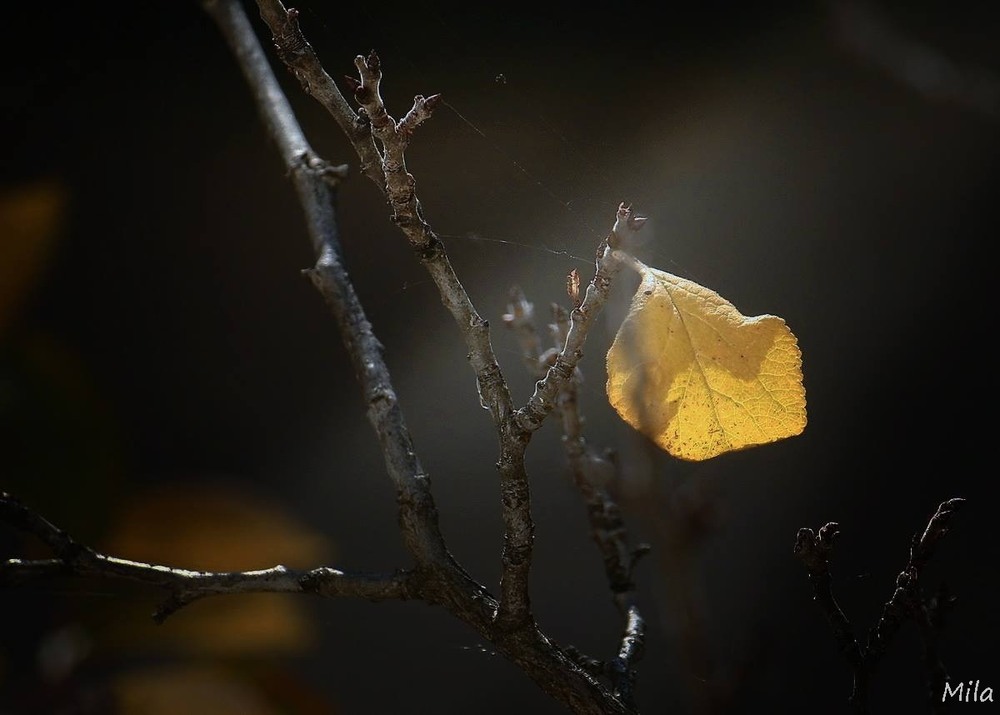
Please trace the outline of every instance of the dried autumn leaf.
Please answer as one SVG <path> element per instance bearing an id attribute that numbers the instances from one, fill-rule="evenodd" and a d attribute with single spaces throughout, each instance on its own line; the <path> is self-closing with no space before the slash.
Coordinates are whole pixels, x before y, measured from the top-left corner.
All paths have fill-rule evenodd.
<path id="1" fill-rule="evenodd" d="M 802 381 L 801 356 L 797 341 L 783 319 L 773 315 L 745 316 L 718 294 L 691 281 L 633 261 L 643 279 L 632 300 L 631 307 L 607 355 L 607 391 L 610 403 L 625 421 L 677 458 L 695 461 L 801 434 L 806 424 L 805 393 Z"/>

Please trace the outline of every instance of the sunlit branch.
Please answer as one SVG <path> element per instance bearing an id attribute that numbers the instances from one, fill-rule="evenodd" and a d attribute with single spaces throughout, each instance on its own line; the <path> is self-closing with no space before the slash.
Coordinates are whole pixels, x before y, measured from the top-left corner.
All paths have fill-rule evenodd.
<path id="1" fill-rule="evenodd" d="M 645 218 L 632 213 L 631 207 L 623 203 L 619 207 L 611 234 L 598 246 L 595 272 L 580 305 L 571 312 L 570 326 L 565 344 L 543 379 L 536 383 L 535 390 L 525 406 L 518 410 L 517 421 L 519 428 L 529 432 L 537 430 L 556 405 L 556 398 L 563 385 L 571 379 L 576 366 L 583 355 L 583 347 L 589 333 L 608 298 L 614 278 L 621 268 L 621 264 L 614 252 L 626 242 L 628 234 L 639 230 L 645 222 Z"/>

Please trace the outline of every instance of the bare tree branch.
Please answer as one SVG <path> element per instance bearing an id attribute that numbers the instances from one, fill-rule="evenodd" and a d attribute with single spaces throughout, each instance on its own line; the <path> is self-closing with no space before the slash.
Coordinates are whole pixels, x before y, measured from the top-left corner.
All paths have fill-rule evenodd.
<path id="1" fill-rule="evenodd" d="M 506 321 L 516 331 L 526 362 L 538 380 L 532 395 L 518 410 L 492 347 L 489 322 L 480 316 L 450 263 L 444 244 L 426 219 L 404 156 L 417 131 L 441 103 L 440 95 L 415 95 L 412 106 L 397 121 L 381 99 L 382 67 L 375 51 L 355 58 L 358 77 L 344 80 L 359 108 L 356 112 L 322 65 L 299 28 L 297 11 L 276 0 L 256 0 L 279 55 L 309 95 L 319 100 L 342 129 L 359 157 L 361 171 L 383 191 L 395 222 L 434 281 L 465 342 L 480 398 L 491 414 L 499 442 L 498 468 L 504 533 L 499 594 L 495 596 L 465 572 L 449 552 L 440 528 L 429 478 L 419 460 L 378 342 L 345 268 L 338 233 L 336 201 L 338 183 L 347 176 L 347 167 L 331 165 L 315 154 L 302 131 L 238 0 L 202 0 L 238 61 L 297 192 L 317 258 L 315 266 L 305 272 L 331 309 L 354 369 L 397 496 L 400 532 L 415 565 L 388 573 L 348 573 L 326 566 L 301 571 L 278 565 L 262 570 L 222 572 L 191 570 L 109 556 L 83 544 L 5 492 L 0 494 L 0 520 L 40 539 L 54 553 L 54 558 L 0 560 L 0 586 L 24 584 L 47 578 L 94 577 L 135 581 L 165 590 L 166 597 L 153 614 L 158 623 L 189 603 L 209 596 L 257 592 L 305 593 L 372 600 L 417 599 L 443 607 L 483 636 L 554 698 L 579 714 L 635 713 L 635 667 L 642 656 L 646 629 L 636 598 L 633 570 L 645 547 L 631 548 L 622 516 L 609 485 L 617 476 L 613 457 L 595 452 L 586 441 L 578 402 L 580 361 L 587 338 L 626 257 L 619 251 L 629 231 L 637 231 L 645 220 L 620 204 L 612 231 L 598 246 L 594 276 L 581 297 L 579 276 L 574 270 L 567 283 L 573 311 L 557 313 L 556 348 L 545 352 L 532 324 L 532 309 L 522 291 L 513 291 Z M 565 450 L 576 485 L 586 504 L 591 534 L 602 556 L 607 580 L 624 625 L 613 656 L 601 661 L 550 641 L 538 627 L 531 612 L 529 585 L 534 530 L 524 453 L 533 435 L 553 411 L 561 416 Z M 865 713 L 872 670 L 906 619 L 914 619 L 922 638 L 930 692 L 936 696 L 947 679 L 937 642 L 942 616 L 951 599 L 944 593 L 925 601 L 919 588 L 922 573 L 962 499 L 942 503 L 922 534 L 914 539 L 909 559 L 864 646 L 833 596 L 830 559 L 838 525 L 799 530 L 794 550 L 807 568 L 813 591 L 854 674 L 853 706 Z"/>
<path id="2" fill-rule="evenodd" d="M 936 631 L 941 622 L 932 615 L 944 604 L 934 600 L 925 603 L 920 588 L 920 577 L 923 569 L 941 538 L 948 533 L 953 514 L 965 501 L 960 498 L 954 498 L 941 503 L 920 536 L 914 538 L 907 564 L 897 577 L 893 594 L 883 607 L 880 618 L 870 633 L 866 644 L 861 646 L 854 634 L 849 620 L 837 603 L 833 595 L 829 562 L 834 542 L 839 534 L 839 525 L 832 521 L 816 532 L 807 528 L 799 529 L 793 551 L 806 567 L 816 600 L 831 626 L 839 649 L 844 655 L 852 669 L 854 682 L 850 703 L 858 713 L 868 713 L 868 695 L 872 672 L 905 619 L 910 618 L 916 622 L 924 647 L 931 706 L 936 705 L 944 684 L 949 679 L 938 652 Z"/>
<path id="3" fill-rule="evenodd" d="M 311 593 L 327 597 L 355 597 L 373 601 L 412 598 L 418 594 L 409 571 L 400 571 L 390 574 L 352 574 L 326 567 L 306 571 L 289 569 L 280 564 L 268 569 L 238 572 L 208 572 L 183 569 L 123 559 L 99 553 L 80 543 L 7 493 L 0 493 L 0 519 L 39 538 L 56 552 L 57 558 L 40 560 L 9 559 L 0 563 L 0 585 L 18 585 L 39 579 L 66 576 L 88 577 L 93 576 L 130 580 L 162 588 L 170 595 L 155 611 L 153 617 L 159 623 L 184 606 L 207 596 L 243 593 L 276 592 L 294 592 Z"/>
<path id="4" fill-rule="evenodd" d="M 801 528 L 797 535 L 794 551 L 806 567 L 813 590 L 815 600 L 823 612 L 833 632 L 838 648 L 850 664 L 854 678 L 854 684 L 850 702 L 856 703 L 866 698 L 868 674 L 864 662 L 864 654 L 853 632 L 850 622 L 838 604 L 833 594 L 829 560 L 834 542 L 840 533 L 838 523 L 830 522 L 816 532 L 808 528 Z"/>
<path id="5" fill-rule="evenodd" d="M 630 206 L 622 203 L 619 207 L 612 233 L 598 246 L 595 273 L 587 289 L 582 303 L 571 312 L 571 323 L 565 343 L 557 358 L 548 369 L 544 378 L 537 385 L 527 404 L 517 412 L 517 422 L 520 428 L 529 432 L 537 430 L 554 407 L 556 398 L 561 388 L 572 376 L 576 366 L 583 355 L 582 349 L 590 330 L 607 300 L 614 278 L 621 268 L 621 264 L 614 252 L 623 245 L 629 232 L 639 231 L 647 218 L 633 214 Z"/>
<path id="6" fill-rule="evenodd" d="M 362 122 L 342 94 L 339 88 L 323 67 L 310 44 L 305 40 L 298 23 L 298 10 L 287 9 L 279 2 L 259 2 L 258 6 L 262 17 L 273 33 L 273 43 L 282 61 L 299 81 L 305 91 L 319 101 L 337 123 L 350 141 L 361 161 L 361 171 L 378 185 L 382 182 L 381 159 L 375 146 L 368 122 Z"/>
<path id="7" fill-rule="evenodd" d="M 587 667 L 540 632 L 531 614 L 528 587 L 533 531 L 524 454 L 532 433 L 517 423 L 509 391 L 490 344 L 489 324 L 478 315 L 452 268 L 442 244 L 424 220 L 403 155 L 416 127 L 430 116 L 439 97 L 419 97 L 399 123 L 386 112 L 378 92 L 382 72 L 375 54 L 356 60 L 361 79 L 354 88 L 362 110 L 355 114 L 320 64 L 299 30 L 295 13 L 274 0 L 259 0 L 262 15 L 271 28 L 279 53 L 306 89 L 329 108 L 361 158 L 365 174 L 380 181 L 393 209 L 393 219 L 402 228 L 435 281 L 466 340 L 481 399 L 489 406 L 500 440 L 499 472 L 505 529 L 499 600 L 467 574 L 446 549 L 428 479 L 416 453 L 377 340 L 342 262 L 335 207 L 336 186 L 346 175 L 346 166 L 332 166 L 314 153 L 300 128 L 238 0 L 203 0 L 238 62 L 297 191 L 318 263 L 306 272 L 331 308 L 368 406 L 368 417 L 381 444 L 387 470 L 396 488 L 402 536 L 416 567 L 387 574 L 348 574 L 328 566 L 300 572 L 277 566 L 259 571 L 205 572 L 127 560 L 102 554 L 78 542 L 4 493 L 0 508 L 0 519 L 41 538 L 55 553 L 54 559 L 32 560 L 11 559 L 0 564 L 0 583 L 8 585 L 51 576 L 95 576 L 134 580 L 164 588 L 169 594 L 154 616 L 160 620 L 192 601 L 208 596 L 259 591 L 315 593 L 324 596 L 352 596 L 373 600 L 417 598 L 443 607 L 476 630 L 553 697 L 577 713 L 595 714 L 632 712 L 630 668 L 641 650 L 642 628 L 637 613 L 627 613 L 625 633 L 617 657 L 625 680 L 612 679 L 618 695 L 602 685 Z M 618 245 L 617 231 L 637 227 L 621 209 L 612 234 L 601 246 Z"/>
<path id="8" fill-rule="evenodd" d="M 451 265 L 443 244 L 425 219 L 415 189 L 415 178 L 406 170 L 405 153 L 415 127 L 429 118 L 441 95 L 416 96 L 413 106 L 399 123 L 389 114 L 380 94 L 382 75 L 381 64 L 376 52 L 354 58 L 360 80 L 349 80 L 360 109 L 356 115 L 314 55 L 298 27 L 296 10 L 286 8 L 279 0 L 257 0 L 262 16 L 272 32 L 279 56 L 300 80 L 305 90 L 325 107 L 347 134 L 364 165 L 372 159 L 372 150 L 378 158 L 377 171 L 365 171 L 386 195 L 392 210 L 392 219 L 404 233 L 437 286 L 443 303 L 452 314 L 466 341 L 481 396 L 499 426 L 513 410 L 509 392 L 490 343 L 488 323 L 477 312 Z M 379 147 L 358 139 L 357 123 L 367 127 L 367 136 L 377 138 Z"/>
<path id="9" fill-rule="evenodd" d="M 451 561 L 438 526 L 438 518 L 427 475 L 418 458 L 393 388 L 388 369 L 382 356 L 382 346 L 374 335 L 342 261 L 335 209 L 335 180 L 344 174 L 345 170 L 332 170 L 310 147 L 269 65 L 246 15 L 236 0 L 205 0 L 205 8 L 216 22 L 235 56 L 256 100 L 265 123 L 279 147 L 284 162 L 291 175 L 307 220 L 307 228 L 318 258 L 315 268 L 307 272 L 333 312 L 368 406 L 368 417 L 381 442 L 388 472 L 397 489 L 401 527 L 407 547 L 419 564 Z"/>
<path id="10" fill-rule="evenodd" d="M 617 654 L 605 663 L 572 649 L 573 658 L 585 669 L 608 678 L 614 694 L 630 708 L 635 709 L 634 693 L 635 665 L 641 657 L 645 635 L 645 624 L 637 605 L 632 570 L 638 559 L 650 550 L 645 543 L 634 549 L 629 549 L 627 531 L 619 509 L 606 486 L 616 479 L 617 466 L 608 454 L 598 455 L 589 446 L 583 435 L 583 419 L 579 410 L 578 394 L 581 377 L 579 370 L 574 369 L 573 377 L 564 384 L 559 394 L 556 409 L 562 417 L 563 444 L 575 485 L 585 502 L 592 536 L 602 556 L 608 582 L 615 604 L 626 623 Z M 555 303 L 552 307 L 554 322 L 550 327 L 555 348 L 544 352 L 533 318 L 534 308 L 520 288 L 510 290 L 510 301 L 503 321 L 514 333 L 522 349 L 529 372 L 541 376 L 558 357 L 571 329 L 570 312 Z M 578 308 L 579 275 L 573 270 L 567 282 L 567 292 Z"/>
<path id="11" fill-rule="evenodd" d="M 359 106 L 358 121 L 368 126 L 377 143 L 376 151 L 381 158 L 382 180 L 378 183 L 388 198 L 394 222 L 400 227 L 438 288 L 441 300 L 451 313 L 466 342 L 481 401 L 488 407 L 497 429 L 500 453 L 497 465 L 499 471 L 504 538 L 501 560 L 500 605 L 496 621 L 508 630 L 526 627 L 532 622 L 528 585 L 534 529 L 530 508 L 530 490 L 523 457 L 532 433 L 552 408 L 547 402 L 558 392 L 560 374 L 573 368 L 580 358 L 588 327 L 602 306 L 618 266 L 610 251 L 623 242 L 626 230 L 638 230 L 645 219 L 632 215 L 629 208 L 621 205 L 613 231 L 598 250 L 597 271 L 583 303 L 574 311 L 575 328 L 562 358 L 556 361 L 529 406 L 527 422 L 522 410 L 515 412 L 506 380 L 492 348 L 488 322 L 479 315 L 450 264 L 444 245 L 425 219 L 415 188 L 416 180 L 406 169 L 405 152 L 415 128 L 430 116 L 440 97 L 416 95 L 412 109 L 397 123 L 385 106 L 381 96 L 382 68 L 376 52 L 354 58 L 359 78 L 348 80 Z M 347 116 L 339 92 L 311 90 L 333 82 L 314 58 L 298 27 L 295 12 L 284 7 L 280 0 L 258 0 L 262 15 L 272 31 L 279 53 L 306 88 L 343 125 L 353 125 L 353 112 Z M 364 163 L 368 144 L 351 140 Z"/>
<path id="12" fill-rule="evenodd" d="M 426 99 L 418 95 L 409 113 L 398 124 L 388 112 L 379 93 L 383 72 L 376 52 L 354 58 L 360 79 L 352 82 L 355 98 L 360 103 L 359 119 L 379 142 L 380 176 L 374 179 L 389 199 L 393 221 L 401 228 L 437 287 L 442 301 L 453 317 L 467 345 L 469 359 L 475 374 L 480 399 L 489 409 L 497 430 L 500 454 L 496 464 L 499 471 L 504 534 L 498 622 L 508 629 L 527 627 L 532 623 L 528 585 L 534 529 L 530 509 L 530 490 L 523 459 L 528 439 L 513 423 L 514 410 L 509 389 L 491 345 L 489 323 L 479 315 L 453 269 L 443 243 L 424 218 L 415 190 L 415 178 L 406 170 L 405 153 L 415 127 L 427 118 L 439 100 L 438 94 Z M 280 0 L 258 0 L 262 16 L 270 26 L 281 58 L 302 57 L 304 41 L 295 21 L 294 11 L 285 9 Z M 301 79 L 303 86 L 335 116 L 342 127 L 354 120 L 345 116 L 340 93 L 311 91 L 332 81 L 318 63 L 311 60 L 288 66 Z M 363 163 L 369 156 L 366 143 L 348 134 Z M 282 42 L 291 42 L 291 47 L 283 47 Z"/>
<path id="13" fill-rule="evenodd" d="M 518 286 L 514 286 L 509 290 L 508 312 L 501 317 L 505 326 L 512 330 L 520 346 L 525 367 L 532 376 L 539 378 L 544 377 L 547 367 L 543 358 L 542 341 L 535 324 L 533 303 L 529 302 L 523 290 Z"/>
<path id="14" fill-rule="evenodd" d="M 238 0 L 203 0 L 204 7 L 215 20 L 244 73 L 267 128 L 277 144 L 305 212 L 308 231 L 318 258 L 315 268 L 306 271 L 332 310 L 368 405 L 368 415 L 382 446 L 388 473 L 396 486 L 402 535 L 417 564 L 414 569 L 386 575 L 349 575 L 329 567 L 297 572 L 278 566 L 260 571 L 211 573 L 117 559 L 80 545 L 51 524 L 6 496 L 1 518 L 44 539 L 58 558 L 38 561 L 9 560 L 2 565 L 3 583 L 9 584 L 57 574 L 126 578 L 160 586 L 170 594 L 155 616 L 160 620 L 187 603 L 210 595 L 254 591 L 312 592 L 327 596 L 351 595 L 370 599 L 417 598 L 442 606 L 478 631 L 537 682 L 543 690 L 578 713 L 626 713 L 626 706 L 538 630 L 530 613 L 527 578 L 531 554 L 532 527 L 524 457 L 529 435 L 516 427 L 507 386 L 490 347 L 488 324 L 478 316 L 452 269 L 440 242 L 423 221 L 402 154 L 416 127 L 429 116 L 438 98 L 418 98 L 403 120 L 396 124 L 386 112 L 378 131 L 382 154 L 372 141 L 396 220 L 410 237 L 466 337 L 482 398 L 490 404 L 501 442 L 500 470 L 505 520 L 504 574 L 499 602 L 463 571 L 450 555 L 440 532 L 429 480 L 418 460 L 377 341 L 342 263 L 334 205 L 337 182 L 346 175 L 346 167 L 332 167 L 312 151 L 270 68 Z M 293 11 L 262 0 L 262 12 L 279 7 L 282 26 L 273 31 L 284 60 L 301 63 L 300 81 L 321 68 L 298 31 Z M 381 74 L 374 55 L 358 63 L 363 86 L 376 88 Z M 307 88 L 324 87 L 326 100 L 344 110 L 331 79 L 305 82 Z M 363 162 L 370 155 L 363 131 L 348 132 Z M 371 96 L 364 114 L 380 118 Z M 348 116 L 346 126 L 354 131 L 365 123 Z"/>
<path id="15" fill-rule="evenodd" d="M 873 661 L 881 657 L 890 641 L 906 618 L 913 618 L 916 614 L 916 610 L 922 607 L 922 595 L 920 589 L 920 575 L 940 540 L 949 532 L 953 515 L 965 500 L 961 498 L 953 498 L 940 504 L 921 535 L 914 538 L 907 565 L 897 577 L 896 586 L 892 596 L 883 608 L 879 621 L 869 635 L 866 651 L 867 657 Z"/>
<path id="16" fill-rule="evenodd" d="M 495 645 L 498 651 L 522 668 L 546 692 L 575 712 L 590 715 L 628 712 L 620 700 L 601 685 L 566 653 L 534 628 L 513 633 L 496 628 L 492 616 L 499 604 L 479 585 L 459 578 L 443 564 L 433 564 L 424 570 L 404 570 L 383 574 L 352 574 L 328 567 L 296 571 L 279 565 L 268 569 L 238 572 L 205 572 L 127 560 L 101 554 L 82 544 L 7 493 L 0 493 L 0 521 L 32 534 L 59 552 L 57 558 L 33 560 L 11 559 L 0 562 L 0 587 L 20 585 L 47 578 L 64 577 L 96 577 L 139 582 L 164 589 L 168 595 L 152 615 L 158 624 L 189 603 L 209 596 L 244 593 L 299 593 L 330 597 L 351 597 L 374 601 L 397 599 L 421 599 L 429 603 L 441 604 Z"/>

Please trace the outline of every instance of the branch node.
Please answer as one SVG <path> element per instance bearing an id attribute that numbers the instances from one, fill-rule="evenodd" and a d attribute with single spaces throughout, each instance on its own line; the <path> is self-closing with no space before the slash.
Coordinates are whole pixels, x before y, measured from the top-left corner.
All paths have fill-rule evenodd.
<path id="1" fill-rule="evenodd" d="M 629 567 L 630 572 L 634 567 L 642 558 L 651 553 L 653 547 L 649 544 L 644 542 L 637 545 L 631 552 Z"/>

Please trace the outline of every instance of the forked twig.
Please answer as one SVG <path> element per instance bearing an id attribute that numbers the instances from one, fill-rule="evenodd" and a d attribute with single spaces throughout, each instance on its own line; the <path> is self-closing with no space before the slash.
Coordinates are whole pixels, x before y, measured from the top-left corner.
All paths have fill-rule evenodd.
<path id="1" fill-rule="evenodd" d="M 853 686 L 850 703 L 858 713 L 867 713 L 872 672 L 905 620 L 912 619 L 917 624 L 925 650 L 925 666 L 928 672 L 930 699 L 933 707 L 940 705 L 940 697 L 948 677 L 938 653 L 936 632 L 940 613 L 950 599 L 941 595 L 926 601 L 921 593 L 920 580 L 923 569 L 943 536 L 948 533 L 953 515 L 966 500 L 954 497 L 941 503 L 921 534 L 914 537 L 907 564 L 897 577 L 893 593 L 883 607 L 880 617 L 863 645 L 855 637 L 851 624 L 833 595 L 830 561 L 834 544 L 840 532 L 837 522 L 830 522 L 816 532 L 808 528 L 799 529 L 793 551 L 806 567 L 813 590 L 814 598 L 829 622 L 839 649 L 850 665 L 853 675 Z"/>

